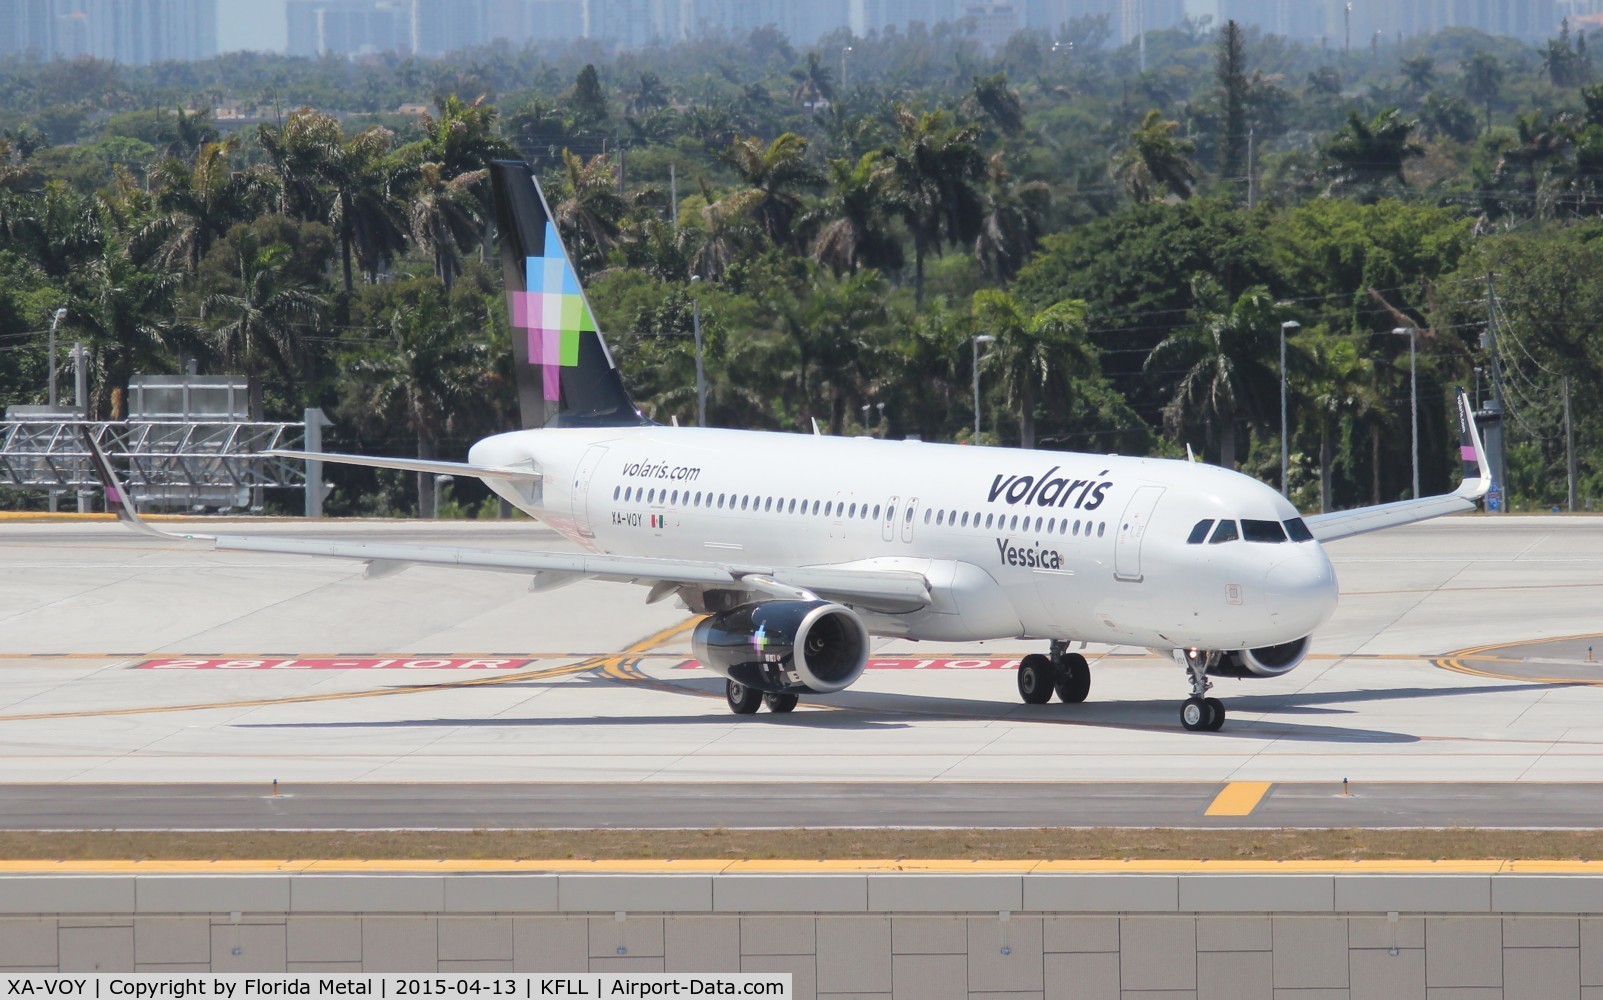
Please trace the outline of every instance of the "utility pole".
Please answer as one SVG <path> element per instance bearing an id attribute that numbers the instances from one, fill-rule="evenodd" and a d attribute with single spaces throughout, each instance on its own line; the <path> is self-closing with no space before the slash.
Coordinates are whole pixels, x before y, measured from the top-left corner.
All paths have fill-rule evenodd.
<path id="1" fill-rule="evenodd" d="M 1563 376 L 1564 419 L 1565 427 L 1568 488 L 1567 493 L 1567 508 L 1570 513 L 1575 513 L 1577 505 L 1578 468 L 1575 447 L 1572 418 L 1570 382 L 1569 376 Z"/>
<path id="2" fill-rule="evenodd" d="M 670 203 L 673 232 L 677 233 L 679 228 L 675 163 L 670 163 Z"/>
<path id="3" fill-rule="evenodd" d="M 1257 197 L 1257 179 L 1255 165 L 1256 150 L 1255 145 L 1255 127 L 1249 128 L 1247 166 L 1247 206 L 1250 211 L 1256 209 Z"/>
<path id="4" fill-rule="evenodd" d="M 1506 477 L 1504 419 L 1505 411 L 1500 362 L 1497 344 L 1495 274 L 1488 272 L 1488 320 L 1487 329 L 1482 345 L 1490 354 L 1492 397 L 1484 412 L 1486 425 L 1484 436 L 1493 479 L 1489 508 L 1501 513 L 1508 510 Z"/>

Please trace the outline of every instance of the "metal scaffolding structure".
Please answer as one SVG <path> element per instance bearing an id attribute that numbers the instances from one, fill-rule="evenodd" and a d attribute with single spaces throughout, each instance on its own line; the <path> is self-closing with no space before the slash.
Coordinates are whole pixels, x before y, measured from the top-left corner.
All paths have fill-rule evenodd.
<path id="1" fill-rule="evenodd" d="M 69 417 L 29 415 L 0 420 L 0 486 L 79 495 L 82 508 L 84 494 L 98 493 L 101 487 L 90 468 L 88 451 L 77 428 L 88 427 L 96 442 L 118 468 L 131 499 L 140 507 L 196 509 L 247 509 L 260 505 L 259 489 L 306 487 L 304 463 L 267 457 L 261 453 L 276 449 L 301 450 L 305 444 L 305 423 L 168 420 L 81 421 Z"/>

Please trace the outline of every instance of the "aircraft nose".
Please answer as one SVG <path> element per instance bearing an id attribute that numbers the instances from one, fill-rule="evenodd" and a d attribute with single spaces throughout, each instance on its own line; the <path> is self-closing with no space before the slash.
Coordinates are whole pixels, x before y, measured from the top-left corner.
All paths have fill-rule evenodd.
<path id="1" fill-rule="evenodd" d="M 1290 625 L 1311 632 L 1330 618 L 1337 606 L 1338 588 L 1333 568 L 1324 553 L 1316 550 L 1291 556 L 1272 567 L 1267 573 L 1265 587 L 1269 605 L 1279 624 Z"/>

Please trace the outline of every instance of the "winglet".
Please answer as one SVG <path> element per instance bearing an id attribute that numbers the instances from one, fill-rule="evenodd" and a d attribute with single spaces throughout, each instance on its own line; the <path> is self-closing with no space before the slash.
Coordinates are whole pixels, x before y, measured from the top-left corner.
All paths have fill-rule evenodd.
<path id="1" fill-rule="evenodd" d="M 1492 475 L 1487 463 L 1485 451 L 1469 398 L 1463 387 L 1458 387 L 1456 391 L 1461 432 L 1461 457 L 1463 465 L 1463 481 L 1456 492 L 1458 496 L 1472 500 L 1479 500 L 1489 493 L 1492 483 Z"/>
<path id="2" fill-rule="evenodd" d="M 169 539 L 205 537 L 178 535 L 155 528 L 141 518 L 89 427 L 80 423 L 78 427 L 88 453 L 92 469 L 102 485 L 108 509 L 117 516 L 119 522 L 139 532 Z"/>
<path id="3" fill-rule="evenodd" d="M 1196 463 L 1197 460 L 1191 445 L 1190 446 L 1189 441 L 1186 445 L 1187 457 L 1188 462 L 1192 463 Z"/>

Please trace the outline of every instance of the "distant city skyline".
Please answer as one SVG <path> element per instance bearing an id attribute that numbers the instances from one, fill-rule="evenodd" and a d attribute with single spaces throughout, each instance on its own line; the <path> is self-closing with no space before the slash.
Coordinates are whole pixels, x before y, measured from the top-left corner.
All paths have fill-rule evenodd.
<path id="1" fill-rule="evenodd" d="M 218 19 L 218 48 L 220 52 L 254 51 L 283 52 L 287 46 L 285 0 L 219 0 Z"/>
<path id="2" fill-rule="evenodd" d="M 1457 26 L 1531 40 L 1552 36 L 1565 16 L 1580 26 L 1603 26 L 1603 0 L 1282 0 L 0 0 L 0 54 L 31 51 L 49 57 L 97 56 L 135 65 L 170 59 L 204 59 L 217 52 L 248 50 L 306 55 L 407 51 L 430 57 L 503 38 L 517 44 L 586 38 L 623 51 L 715 32 L 740 35 L 771 24 L 801 47 L 844 27 L 861 36 L 877 31 L 905 30 L 910 24 L 966 20 L 981 47 L 994 50 L 1020 29 L 1054 31 L 1075 17 L 1107 15 L 1114 45 L 1128 43 L 1145 31 L 1170 29 L 1187 17 L 1237 21 L 1264 31 L 1326 46 L 1360 45 L 1427 34 Z"/>

